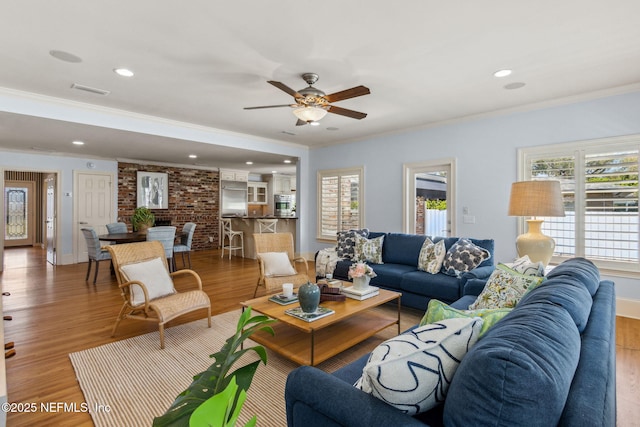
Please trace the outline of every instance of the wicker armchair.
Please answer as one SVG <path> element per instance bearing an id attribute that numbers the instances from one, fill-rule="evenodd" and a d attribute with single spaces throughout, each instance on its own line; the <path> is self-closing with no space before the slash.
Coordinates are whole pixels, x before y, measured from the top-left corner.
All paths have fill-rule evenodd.
<path id="1" fill-rule="evenodd" d="M 260 286 L 264 286 L 267 294 L 274 293 L 281 290 L 283 283 L 292 283 L 297 286 L 307 283 L 309 281 L 307 261 L 303 258 L 294 256 L 294 245 L 292 233 L 253 233 L 259 269 L 259 277 L 254 294 L 255 297 Z M 268 257 L 264 255 L 269 253 L 274 254 L 285 253 L 292 268 L 292 273 L 287 275 L 277 274 L 269 274 L 270 269 L 268 263 Z M 299 271 L 304 267 L 303 271 Z"/>
<path id="2" fill-rule="evenodd" d="M 127 318 L 154 322 L 158 323 L 160 338 L 160 348 L 164 349 L 164 324 L 184 314 L 200 309 L 207 309 L 208 326 L 211 327 L 211 305 L 209 297 L 202 289 L 202 283 L 198 274 L 193 270 L 185 269 L 170 273 L 163 245 L 158 240 L 138 243 L 122 244 L 107 247 L 111 255 L 118 283 L 124 302 L 112 331 L 113 337 L 121 320 Z M 175 291 L 173 284 L 175 277 L 187 277 L 191 283 L 196 285 L 197 289 L 180 292 Z"/>

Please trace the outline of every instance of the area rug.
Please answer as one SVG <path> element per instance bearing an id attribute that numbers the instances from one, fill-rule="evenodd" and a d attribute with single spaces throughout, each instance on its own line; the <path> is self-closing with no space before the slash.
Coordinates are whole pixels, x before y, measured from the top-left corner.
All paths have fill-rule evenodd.
<path id="1" fill-rule="evenodd" d="M 240 311 L 236 310 L 213 317 L 211 329 L 207 328 L 206 319 L 168 328 L 165 332 L 165 349 L 160 351 L 158 331 L 78 352 L 69 355 L 85 398 L 88 408 L 108 408 L 108 410 L 92 410 L 91 415 L 96 426 L 150 426 L 155 416 L 163 414 L 178 394 L 188 387 L 194 375 L 204 370 L 214 362 L 208 356 L 219 350 L 227 338 L 234 333 Z M 243 425 L 255 414 L 258 418 L 258 426 L 286 426 L 284 391 L 287 374 L 299 366 L 272 352 L 268 352 L 268 363 L 258 368 L 239 419 L 239 425 Z M 332 358 L 317 367 L 331 373 L 370 351 L 380 342 L 396 335 L 397 328 L 390 327 L 371 338 Z M 409 312 L 402 315 L 402 330 L 419 321 L 419 314 Z M 253 353 L 249 353 L 239 362 L 243 364 L 258 359 Z M 381 310 L 393 310 L 391 306 Z M 256 345 L 250 341 L 247 345 Z"/>

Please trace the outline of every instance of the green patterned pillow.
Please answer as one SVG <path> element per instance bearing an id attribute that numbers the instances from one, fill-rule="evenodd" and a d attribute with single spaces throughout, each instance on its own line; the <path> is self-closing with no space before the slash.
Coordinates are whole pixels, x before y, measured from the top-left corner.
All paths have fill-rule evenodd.
<path id="1" fill-rule="evenodd" d="M 440 272 L 446 252 L 444 240 L 441 240 L 435 244 L 428 238 L 426 238 L 419 255 L 418 264 L 418 269 L 432 274 L 436 274 Z"/>
<path id="2" fill-rule="evenodd" d="M 544 279 L 543 277 L 531 276 L 519 273 L 515 271 L 503 264 L 498 264 L 497 268 L 493 271 L 484 288 L 474 303 L 469 306 L 469 310 L 482 309 L 509 308 L 513 308 L 526 293 L 540 284 Z"/>
<path id="3" fill-rule="evenodd" d="M 511 311 L 511 308 L 490 309 L 468 310 L 458 310 L 436 299 L 431 299 L 428 305 L 428 308 L 420 322 L 420 326 L 427 324 L 434 323 L 445 319 L 458 318 L 472 318 L 479 317 L 483 319 L 483 324 L 479 334 L 480 337 L 490 329 L 494 325 Z"/>
<path id="4" fill-rule="evenodd" d="M 377 264 L 382 264 L 382 252 L 384 235 L 373 239 L 368 239 L 357 234 L 355 236 L 355 252 L 354 261 L 364 261 Z"/>

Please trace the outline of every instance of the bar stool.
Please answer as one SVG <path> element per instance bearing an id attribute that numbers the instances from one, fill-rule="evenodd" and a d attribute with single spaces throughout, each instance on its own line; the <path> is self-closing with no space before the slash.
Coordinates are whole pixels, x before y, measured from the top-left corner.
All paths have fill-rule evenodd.
<path id="1" fill-rule="evenodd" d="M 229 254 L 229 259 L 231 259 L 231 252 L 235 250 L 242 250 L 242 257 L 244 257 L 244 252 L 243 231 L 234 231 L 232 228 L 232 222 L 230 218 L 221 218 L 221 222 L 223 229 L 221 252 L 221 258 L 225 257 L 224 256 L 224 250 L 227 249 Z M 237 235 L 240 239 L 240 245 L 238 246 L 233 244 L 234 239 Z M 225 246 L 225 236 L 228 240 L 228 245 Z"/>
<path id="2" fill-rule="evenodd" d="M 278 223 L 278 219 L 258 219 L 257 221 L 259 225 L 259 233 L 276 233 L 277 223 Z"/>

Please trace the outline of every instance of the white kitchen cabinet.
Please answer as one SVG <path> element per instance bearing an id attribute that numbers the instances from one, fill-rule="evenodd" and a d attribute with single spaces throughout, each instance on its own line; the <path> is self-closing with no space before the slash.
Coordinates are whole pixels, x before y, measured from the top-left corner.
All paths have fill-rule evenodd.
<path id="1" fill-rule="evenodd" d="M 296 186 L 296 177 L 288 175 L 274 175 L 274 194 L 291 194 L 295 192 Z"/>
<path id="2" fill-rule="evenodd" d="M 225 181 L 238 181 L 247 182 L 249 177 L 249 171 L 234 170 L 220 169 L 220 180 Z"/>
<path id="3" fill-rule="evenodd" d="M 248 190 L 247 195 L 249 204 L 267 204 L 268 200 L 268 183 L 264 182 L 248 182 Z"/>

